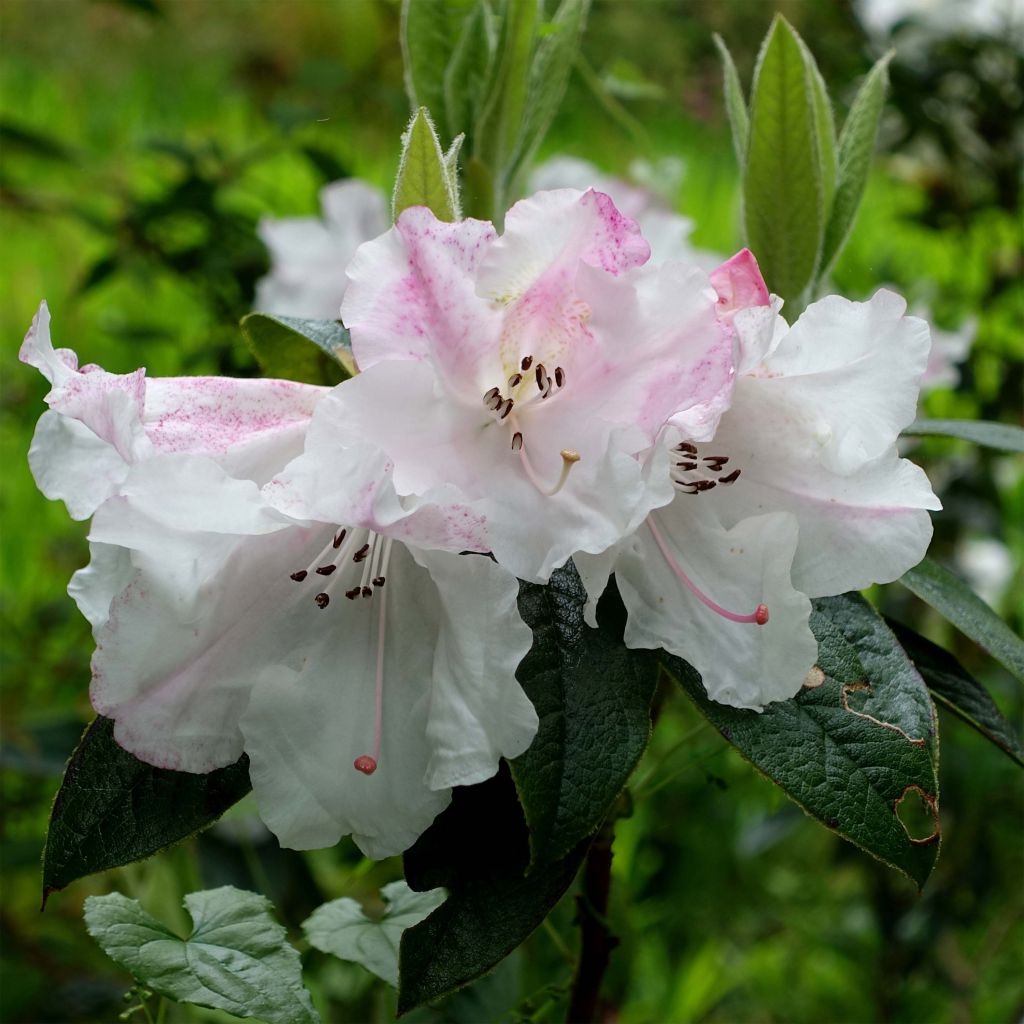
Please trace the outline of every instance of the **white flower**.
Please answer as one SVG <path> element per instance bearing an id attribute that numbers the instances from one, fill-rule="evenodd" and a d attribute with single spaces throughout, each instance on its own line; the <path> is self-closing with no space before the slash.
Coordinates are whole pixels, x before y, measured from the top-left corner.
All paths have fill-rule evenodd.
<path id="1" fill-rule="evenodd" d="M 636 528 L 648 510 L 671 499 L 667 474 L 653 471 L 647 454 L 669 416 L 684 416 L 696 436 L 709 437 L 731 387 L 731 339 L 716 321 L 714 292 L 703 272 L 677 263 L 638 269 L 648 258 L 648 244 L 605 194 L 564 190 L 537 194 L 510 209 L 501 238 L 484 221 L 440 222 L 424 207 L 408 209 L 388 233 L 360 248 L 348 270 L 350 284 L 341 310 L 361 373 L 331 395 L 345 430 L 383 449 L 394 462 L 397 490 L 413 494 L 450 482 L 487 518 L 489 544 L 499 562 L 522 578 L 544 580 L 575 551 L 600 552 Z M 654 454 L 664 470 L 665 452 Z"/>
<path id="2" fill-rule="evenodd" d="M 255 304 L 257 310 L 280 315 L 317 319 L 337 319 L 346 284 L 345 268 L 360 244 L 384 232 L 389 225 L 388 203 L 383 193 L 362 181 L 353 179 L 334 182 L 324 187 L 320 194 L 323 218 L 263 218 L 259 226 L 259 234 L 271 255 L 271 271 L 258 283 Z"/>
<path id="3" fill-rule="evenodd" d="M 200 773 L 233 763 L 245 750 L 261 816 L 285 845 L 301 848 L 330 845 L 349 832 L 371 857 L 395 854 L 410 845 L 449 801 L 451 786 L 473 784 L 495 773 L 500 756 L 514 757 L 527 748 L 537 728 L 536 713 L 515 679 L 515 668 L 530 646 L 530 633 L 517 614 L 518 581 L 484 554 L 456 554 L 486 547 L 484 523 L 445 489 L 401 500 L 391 484 L 391 465 L 375 449 L 348 446 L 322 390 L 283 382 L 192 378 L 146 380 L 143 370 L 121 377 L 94 368 L 78 371 L 73 353 L 50 347 L 45 306 L 38 315 L 21 354 L 54 384 L 33 447 L 33 469 L 47 493 L 65 498 L 80 518 L 92 514 L 90 566 L 76 573 L 69 590 L 95 630 L 91 699 L 97 711 L 115 720 L 115 738 L 126 750 L 157 766 Z"/>
<path id="4" fill-rule="evenodd" d="M 895 444 L 900 430 L 911 422 L 929 349 L 928 325 L 906 313 L 902 298 L 881 290 L 866 304 L 831 296 L 811 305 L 790 329 L 770 305 L 725 309 L 737 337 L 739 373 L 731 405 L 711 442 L 672 438 L 676 500 L 657 512 L 620 548 L 598 559 L 576 558 L 594 599 L 613 570 L 629 613 L 625 642 L 632 647 L 664 648 L 688 660 L 699 670 L 711 698 L 740 707 L 755 708 L 796 694 L 817 653 L 808 625 L 810 598 L 837 594 L 896 579 L 923 558 L 932 533 L 928 510 L 940 507 L 922 470 L 897 455 Z M 735 295 L 767 293 L 759 279 L 741 280 L 757 272 L 751 256 L 742 254 L 725 267 Z"/>

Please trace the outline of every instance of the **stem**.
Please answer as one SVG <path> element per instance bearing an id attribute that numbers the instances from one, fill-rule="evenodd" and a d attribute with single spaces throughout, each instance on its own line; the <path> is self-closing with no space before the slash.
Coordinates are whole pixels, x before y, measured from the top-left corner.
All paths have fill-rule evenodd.
<path id="1" fill-rule="evenodd" d="M 600 1019 L 600 990 L 612 950 L 620 941 L 610 933 L 607 921 L 613 855 L 614 821 L 614 816 L 602 825 L 588 853 L 584 867 L 582 892 L 577 898 L 577 918 L 581 934 L 581 952 L 572 986 L 566 1024 L 596 1024 Z"/>

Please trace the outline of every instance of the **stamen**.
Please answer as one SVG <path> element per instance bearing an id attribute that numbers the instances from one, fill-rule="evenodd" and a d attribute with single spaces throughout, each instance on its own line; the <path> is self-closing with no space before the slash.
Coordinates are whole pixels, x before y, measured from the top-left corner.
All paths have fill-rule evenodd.
<path id="1" fill-rule="evenodd" d="M 358 563 L 364 561 L 370 549 L 370 543 L 365 543 L 353 556 L 353 562 Z"/>
<path id="2" fill-rule="evenodd" d="M 719 472 L 730 459 L 726 456 L 706 456 L 702 460 L 712 472 Z"/>
<path id="3" fill-rule="evenodd" d="M 300 570 L 289 575 L 291 579 L 297 582 L 302 582 L 306 578 L 308 574 L 308 570 Z"/>
<path id="4" fill-rule="evenodd" d="M 483 394 L 483 403 L 488 406 L 492 406 L 494 399 L 500 397 L 500 389 L 497 387 L 493 387 Z"/>
<path id="5" fill-rule="evenodd" d="M 320 566 L 315 570 L 317 574 L 324 576 L 329 576 L 336 570 L 337 566 L 336 564 L 327 564 L 329 565 Z"/>
<path id="6" fill-rule="evenodd" d="M 735 482 L 741 473 L 741 470 L 737 469 L 727 475 L 719 479 L 718 483 L 722 485 L 729 485 Z"/>
<path id="7" fill-rule="evenodd" d="M 378 624 L 378 641 L 375 692 L 375 717 L 373 755 L 359 755 L 352 764 L 356 770 L 366 775 L 371 775 L 377 770 L 381 751 L 382 725 L 384 651 L 387 601 L 382 594 Z M 384 542 L 384 551 L 382 563 L 382 575 L 386 575 L 391 551 L 392 542 L 390 538 Z"/>
<path id="8" fill-rule="evenodd" d="M 676 463 L 676 467 L 684 471 L 691 471 L 697 468 L 698 463 L 690 461 Z"/>
<path id="9" fill-rule="evenodd" d="M 379 588 L 383 587 L 386 581 L 386 577 L 382 576 L 377 576 L 372 581 L 373 586 Z"/>
<path id="10" fill-rule="evenodd" d="M 333 539 L 332 546 L 336 549 L 340 548 L 347 534 L 347 530 L 343 528 Z"/>
<path id="11" fill-rule="evenodd" d="M 324 609 L 328 606 L 330 599 L 328 594 L 323 592 L 315 595 L 314 601 L 318 608 Z"/>
<path id="12" fill-rule="evenodd" d="M 511 445 L 513 451 L 519 451 L 523 445 L 523 436 L 520 431 L 516 431 L 513 435 Z"/>
<path id="13" fill-rule="evenodd" d="M 345 597 L 349 599 L 349 600 L 353 600 L 360 595 L 361 591 L 361 587 L 357 586 L 345 592 Z"/>
<path id="14" fill-rule="evenodd" d="M 555 383 L 558 388 L 563 388 L 565 381 L 565 374 L 563 368 L 559 367 L 556 367 L 554 374 Z"/>
<path id="15" fill-rule="evenodd" d="M 696 456 L 698 449 L 694 444 L 688 442 L 684 442 L 675 446 L 675 451 L 680 452 Z"/>
<path id="16" fill-rule="evenodd" d="M 519 385 L 523 379 L 523 375 L 517 372 L 510 377 L 508 379 L 507 385 L 509 389 L 513 389 Z"/>
<path id="17" fill-rule="evenodd" d="M 504 402 L 499 415 L 499 420 L 504 420 L 511 412 L 514 404 L 513 399 L 509 398 L 504 401 Z"/>
<path id="18" fill-rule="evenodd" d="M 547 376 L 544 365 L 542 363 L 537 365 L 535 373 L 536 384 L 539 390 L 543 392 L 545 387 L 545 383 Z"/>
<path id="19" fill-rule="evenodd" d="M 361 593 L 363 598 L 371 598 L 373 594 L 372 588 L 368 587 L 361 587 Z"/>
<path id="20" fill-rule="evenodd" d="M 528 355 L 523 358 L 521 362 L 521 370 L 524 372 L 528 371 L 532 365 L 533 359 L 532 355 Z"/>
<path id="21" fill-rule="evenodd" d="M 656 525 L 652 514 L 648 516 L 646 522 L 661 552 L 669 566 L 684 585 L 698 600 L 711 610 L 730 621 L 741 623 L 767 624 L 769 618 L 768 605 L 760 603 L 752 614 L 744 615 L 729 611 L 712 600 L 702 592 L 677 563 Z"/>

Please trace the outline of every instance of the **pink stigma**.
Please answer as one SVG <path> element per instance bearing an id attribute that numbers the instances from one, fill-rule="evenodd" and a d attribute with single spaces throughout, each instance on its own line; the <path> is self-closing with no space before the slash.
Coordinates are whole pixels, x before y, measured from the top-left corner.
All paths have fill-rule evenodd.
<path id="1" fill-rule="evenodd" d="M 377 761 L 372 757 L 368 755 L 363 755 L 356 758 L 353 764 L 356 770 L 368 776 L 373 774 L 377 768 Z"/>
<path id="2" fill-rule="evenodd" d="M 668 547 L 660 531 L 655 523 L 653 515 L 648 515 L 647 523 L 656 542 L 666 561 L 677 577 L 692 594 L 708 608 L 729 621 L 765 625 L 769 619 L 768 605 L 760 603 L 752 614 L 741 614 L 727 610 L 703 593 L 678 564 Z"/>

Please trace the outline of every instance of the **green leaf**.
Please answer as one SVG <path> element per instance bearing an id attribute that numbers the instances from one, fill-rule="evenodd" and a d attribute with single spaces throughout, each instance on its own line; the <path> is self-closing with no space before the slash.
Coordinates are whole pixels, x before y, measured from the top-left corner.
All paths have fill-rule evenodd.
<path id="1" fill-rule="evenodd" d="M 138 902 L 119 893 L 86 898 L 84 915 L 87 929 L 107 954 L 149 989 L 173 1000 L 226 1011 L 238 1017 L 254 1017 L 269 1024 L 313 1024 L 320 1020 L 302 983 L 300 955 L 287 941 L 286 930 L 271 917 L 272 905 L 265 897 L 228 886 L 188 894 L 183 901 L 193 923 L 192 935 L 184 940 L 141 908 Z"/>
<path id="2" fill-rule="evenodd" d="M 247 315 L 240 322 L 241 329 L 263 372 L 270 377 L 300 381 L 306 383 L 332 386 L 356 374 L 356 369 L 348 331 L 339 321 L 302 319 L 255 312 Z"/>
<path id="3" fill-rule="evenodd" d="M 933 695 L 941 704 L 979 732 L 1002 750 L 1019 765 L 1024 766 L 1024 748 L 1010 724 L 1002 714 L 988 692 L 959 662 L 952 654 L 904 626 L 890 621 L 890 626 L 918 669 Z"/>
<path id="4" fill-rule="evenodd" d="M 535 49 L 530 66 L 526 106 L 522 113 L 521 126 L 514 152 L 510 156 L 507 180 L 511 183 L 523 169 L 528 166 L 548 131 L 563 99 L 585 27 L 591 0 L 562 0 L 553 16 L 542 28 L 540 40 Z"/>
<path id="5" fill-rule="evenodd" d="M 68 764 L 51 812 L 43 861 L 43 897 L 87 875 L 140 860 L 207 827 L 251 790 L 246 755 L 235 764 L 204 775 L 173 771 L 148 765 L 121 748 L 113 738 L 113 720 L 98 716 L 85 732 Z"/>
<path id="6" fill-rule="evenodd" d="M 473 15 L 477 6 L 476 0 L 403 0 L 401 15 L 401 44 L 405 68 L 405 84 L 413 110 L 424 106 L 435 111 L 444 111 L 444 83 L 445 73 L 467 20 Z"/>
<path id="7" fill-rule="evenodd" d="M 411 887 L 421 891 L 443 886 L 449 890 L 449 898 L 421 923 L 405 931 L 400 943 L 398 1009 L 400 1014 L 451 993 L 491 970 L 537 928 L 569 887 L 587 850 L 583 842 L 561 861 L 540 866 L 526 876 L 530 857 L 526 825 L 508 769 L 503 765 L 495 777 L 480 785 L 454 789 L 452 803 L 404 856 L 405 874 Z"/>
<path id="8" fill-rule="evenodd" d="M 485 0 L 480 0 L 466 19 L 451 54 L 443 79 L 445 126 L 448 133 L 453 136 L 461 132 L 475 138 L 478 118 L 491 101 L 499 64 L 500 20 Z"/>
<path id="9" fill-rule="evenodd" d="M 610 612 L 618 598 L 613 586 L 599 608 L 599 629 L 592 629 L 582 622 L 587 594 L 572 563 L 552 574 L 549 586 L 521 583 L 519 612 L 534 634 L 533 644 L 516 675 L 536 708 L 541 726 L 529 749 L 510 764 L 530 831 L 531 852 L 534 864 L 559 860 L 600 826 L 645 749 L 651 732 L 650 707 L 656 683 L 657 666 L 650 652 L 627 650 L 622 641 L 622 628 Z"/>
<path id="10" fill-rule="evenodd" d="M 900 582 L 922 600 L 930 605 L 1019 679 L 1024 681 L 1024 643 L 996 613 L 962 581 L 950 571 L 932 560 L 926 559 L 901 577 Z"/>
<path id="11" fill-rule="evenodd" d="M 894 53 L 890 52 L 875 64 L 858 93 L 845 121 L 839 137 L 839 163 L 835 194 L 825 232 L 819 276 L 826 274 L 836 259 L 852 228 L 867 180 L 873 156 L 878 126 L 888 86 L 888 65 Z"/>
<path id="12" fill-rule="evenodd" d="M 422 106 L 414 115 L 402 139 L 403 147 L 393 197 L 393 216 L 396 220 L 403 210 L 413 206 L 427 206 L 440 221 L 456 221 L 460 216 L 457 181 L 449 171 L 448 163 L 428 111 Z M 457 143 L 452 151 L 455 155 L 458 151 Z"/>
<path id="13" fill-rule="evenodd" d="M 800 44 L 811 88 L 814 111 L 819 162 L 821 174 L 824 220 L 828 221 L 834 196 L 838 172 L 838 161 L 836 131 L 833 111 L 825 83 L 811 51 L 801 39 Z"/>
<path id="14" fill-rule="evenodd" d="M 446 894 L 442 888 L 417 894 L 405 882 L 400 880 L 384 886 L 380 892 L 386 908 L 381 916 L 369 917 L 355 900 L 348 898 L 337 899 L 318 907 L 301 927 L 312 946 L 341 959 L 357 963 L 394 987 L 398 987 L 398 954 L 401 935 L 408 928 L 419 923 L 445 901 Z"/>
<path id="15" fill-rule="evenodd" d="M 757 258 L 769 288 L 795 307 L 810 283 L 818 264 L 825 221 L 823 188 L 817 134 L 817 120 L 811 74 L 804 59 L 804 49 L 798 36 L 782 16 L 776 16 L 763 45 L 756 68 L 751 101 L 749 140 L 743 178 L 744 216 L 748 244 Z"/>
<path id="16" fill-rule="evenodd" d="M 814 688 L 805 687 L 794 699 L 770 704 L 760 714 L 717 704 L 707 699 L 698 674 L 677 658 L 661 653 L 662 664 L 678 680 L 707 718 L 739 752 L 809 814 L 874 857 L 905 873 L 922 888 L 931 871 L 939 849 L 938 788 L 938 743 L 934 708 L 921 678 L 882 619 L 856 594 L 815 600 L 811 623 L 820 650 Z M 899 817 L 899 803 L 912 792 L 921 797 L 935 825 L 931 834 L 910 836 Z"/>
<path id="17" fill-rule="evenodd" d="M 926 419 L 916 421 L 902 432 L 907 436 L 940 436 L 964 440 L 995 449 L 1016 453 L 1024 453 L 1024 428 L 1004 423 L 970 420 L 933 420 Z"/>
<path id="18" fill-rule="evenodd" d="M 734 61 L 722 37 L 715 32 L 713 39 L 722 59 L 723 69 L 723 84 L 726 109 L 730 124 L 735 154 L 741 171 L 745 164 L 749 130 L 749 117 L 741 83 Z"/>

